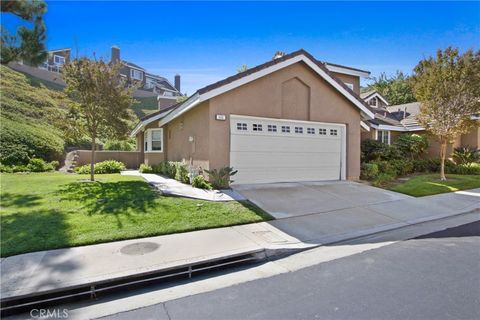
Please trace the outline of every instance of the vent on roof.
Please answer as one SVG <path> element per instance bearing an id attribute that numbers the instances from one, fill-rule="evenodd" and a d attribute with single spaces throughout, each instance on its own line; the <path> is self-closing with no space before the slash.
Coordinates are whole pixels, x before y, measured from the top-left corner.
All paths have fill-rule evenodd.
<path id="1" fill-rule="evenodd" d="M 284 56 L 285 56 L 285 52 L 279 51 L 277 51 L 274 55 L 272 59 L 273 60 L 275 60 Z"/>

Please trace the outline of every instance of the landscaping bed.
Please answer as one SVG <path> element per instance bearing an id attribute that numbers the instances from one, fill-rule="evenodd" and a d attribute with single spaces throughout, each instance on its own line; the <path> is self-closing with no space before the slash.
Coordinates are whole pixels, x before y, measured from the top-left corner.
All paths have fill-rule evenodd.
<path id="1" fill-rule="evenodd" d="M 88 175 L 70 175 L 53 172 L 54 173 L 1 174 L 1 197 L 2 201 L 1 222 L 1 257 L 28 252 L 92 244 L 120 240 L 145 237 L 264 221 L 271 219 L 269 215 L 248 201 L 214 202 L 161 196 L 140 177 L 112 174 L 98 175 L 95 182 L 88 182 Z"/>

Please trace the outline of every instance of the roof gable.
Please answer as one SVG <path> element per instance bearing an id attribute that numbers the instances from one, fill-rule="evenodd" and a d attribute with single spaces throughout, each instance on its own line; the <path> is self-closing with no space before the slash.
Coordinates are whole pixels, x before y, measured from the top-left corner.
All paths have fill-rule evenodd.
<path id="1" fill-rule="evenodd" d="M 365 118 L 370 119 L 374 119 L 374 114 L 369 106 L 354 92 L 341 81 L 333 75 L 323 63 L 317 60 L 307 52 L 303 50 L 299 50 L 282 57 L 272 60 L 260 65 L 217 82 L 202 88 L 184 102 L 180 104 L 169 113 L 161 118 L 160 114 L 147 120 L 143 121 L 136 127 L 132 133 L 134 136 L 142 126 L 156 120 L 160 120 L 160 126 L 169 122 L 202 102 L 260 78 L 298 62 L 303 62 L 361 111 Z"/>

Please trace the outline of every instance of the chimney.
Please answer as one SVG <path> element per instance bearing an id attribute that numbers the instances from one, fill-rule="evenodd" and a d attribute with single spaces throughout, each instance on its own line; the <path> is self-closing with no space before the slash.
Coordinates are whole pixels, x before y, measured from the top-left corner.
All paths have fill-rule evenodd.
<path id="1" fill-rule="evenodd" d="M 114 46 L 111 47 L 111 62 L 114 63 L 115 63 L 120 61 L 120 51 L 119 47 L 118 47 L 114 45 Z"/>
<path id="2" fill-rule="evenodd" d="M 180 82 L 181 78 L 179 74 L 176 74 L 174 78 L 174 86 L 180 93 L 181 87 Z"/>
<path id="3" fill-rule="evenodd" d="M 284 56 L 285 54 L 285 53 L 281 51 L 277 51 L 274 55 L 272 60 L 275 60 Z"/>

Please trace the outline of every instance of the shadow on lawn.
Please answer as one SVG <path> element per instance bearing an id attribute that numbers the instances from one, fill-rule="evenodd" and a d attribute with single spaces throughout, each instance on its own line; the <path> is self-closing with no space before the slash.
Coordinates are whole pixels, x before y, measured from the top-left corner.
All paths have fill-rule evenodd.
<path id="1" fill-rule="evenodd" d="M 141 213 L 145 213 L 148 209 L 154 205 L 154 202 L 158 195 L 149 185 L 142 181 L 131 181 L 101 182 L 98 181 L 94 182 L 76 182 L 65 185 L 59 190 L 61 197 L 61 201 L 73 201 L 80 202 L 83 208 L 89 215 L 98 214 L 115 214 L 118 226 L 122 228 L 122 224 L 118 216 L 120 214 L 130 218 L 130 212 Z"/>
<path id="2" fill-rule="evenodd" d="M 29 207 L 34 206 L 39 204 L 39 199 L 40 201 L 41 197 L 37 195 L 31 195 L 29 194 L 23 195 L 7 193 L 3 193 L 1 197 L 2 206 L 5 207 L 9 207 L 13 206 L 18 207 Z"/>
<path id="3" fill-rule="evenodd" d="M 7 256 L 22 253 L 50 249 L 61 248 L 69 245 L 69 240 L 67 232 L 68 227 L 65 222 L 64 214 L 57 210 L 52 209 L 50 210 L 33 210 L 26 212 L 19 212 L 12 214 L 2 216 L 1 223 L 1 232 L 2 236 L 1 247 L 1 256 Z"/>

